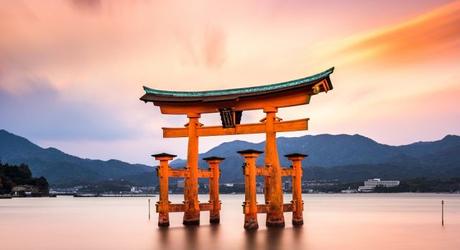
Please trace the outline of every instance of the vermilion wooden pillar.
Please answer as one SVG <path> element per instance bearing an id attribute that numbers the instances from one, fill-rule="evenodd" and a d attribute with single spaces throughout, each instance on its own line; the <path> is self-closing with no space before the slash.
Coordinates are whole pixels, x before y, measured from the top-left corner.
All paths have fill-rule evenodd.
<path id="1" fill-rule="evenodd" d="M 244 157 L 245 162 L 244 166 L 245 186 L 245 201 L 243 205 L 243 210 L 245 215 L 244 222 L 244 228 L 247 230 L 254 230 L 258 229 L 257 214 L 256 187 L 256 160 L 259 155 L 264 152 L 254 150 L 245 150 L 237 152 Z"/>
<path id="2" fill-rule="evenodd" d="M 211 175 L 209 182 L 210 192 L 210 199 L 209 201 L 212 207 L 210 211 L 210 224 L 220 224 L 220 216 L 221 202 L 219 198 L 219 182 L 220 174 L 219 165 L 221 161 L 225 159 L 221 157 L 208 157 L 202 159 L 207 161 Z"/>
<path id="3" fill-rule="evenodd" d="M 297 153 L 285 155 L 292 163 L 293 172 L 292 179 L 292 199 L 293 213 L 292 222 L 293 226 L 299 226 L 303 225 L 303 211 L 302 188 L 301 184 L 302 176 L 302 161 L 307 155 Z"/>
<path id="4" fill-rule="evenodd" d="M 279 161 L 276 142 L 276 136 L 275 125 L 277 108 L 271 107 L 267 107 L 263 109 L 266 114 L 265 122 L 266 128 L 265 160 L 265 166 L 269 168 L 270 176 L 266 180 L 266 191 L 268 191 L 268 195 L 266 194 L 268 209 L 267 213 L 266 226 L 269 227 L 283 227 L 285 226 L 283 210 L 283 201 L 282 180 L 281 167 Z"/>
<path id="5" fill-rule="evenodd" d="M 188 128 L 188 142 L 187 167 L 188 174 L 185 178 L 184 193 L 184 198 L 185 208 L 183 220 L 184 225 L 200 225 L 200 210 L 198 198 L 198 152 L 198 140 L 197 129 L 199 126 L 199 120 L 200 114 L 194 113 L 187 114 L 189 119 Z"/>
<path id="6" fill-rule="evenodd" d="M 156 205 L 157 212 L 159 213 L 158 226 L 161 227 L 169 227 L 169 204 L 170 204 L 168 195 L 169 189 L 168 191 L 169 175 L 169 166 L 168 162 L 177 156 L 165 153 L 151 155 L 156 158 L 154 159 L 160 161 L 160 164 L 157 169 L 157 174 L 159 178 L 159 188 L 160 186 L 159 200 Z"/>

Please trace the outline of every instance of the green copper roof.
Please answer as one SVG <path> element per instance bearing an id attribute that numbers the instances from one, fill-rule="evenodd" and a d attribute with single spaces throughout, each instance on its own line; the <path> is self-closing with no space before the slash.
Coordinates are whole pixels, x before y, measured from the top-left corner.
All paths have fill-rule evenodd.
<path id="1" fill-rule="evenodd" d="M 317 74 L 295 80 L 284 82 L 260 86 L 241 88 L 228 89 L 220 90 L 198 91 L 173 91 L 153 89 L 145 86 L 143 87 L 146 95 L 164 96 L 179 97 L 205 97 L 222 96 L 229 95 L 248 94 L 260 92 L 275 91 L 273 90 L 288 88 L 303 84 L 313 83 L 326 78 L 334 71 L 333 67 L 329 69 Z"/>

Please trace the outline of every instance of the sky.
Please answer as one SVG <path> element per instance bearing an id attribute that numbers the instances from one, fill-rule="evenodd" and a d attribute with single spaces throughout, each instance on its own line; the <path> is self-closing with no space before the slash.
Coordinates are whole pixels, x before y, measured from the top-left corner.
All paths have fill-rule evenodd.
<path id="1" fill-rule="evenodd" d="M 334 87 L 332 91 L 313 96 L 309 105 L 280 109 L 278 116 L 285 120 L 310 117 L 309 131 L 279 134 L 279 136 L 299 136 L 307 134 L 362 134 L 384 144 L 399 145 L 420 141 L 438 140 L 448 134 L 460 134 L 460 1 L 412 0 L 367 1 L 361 0 L 348 1 L 336 0 L 317 1 L 285 0 L 253 1 L 171 1 L 126 0 L 18 1 L 0 0 L 0 128 L 25 137 L 44 147 L 56 147 L 67 153 L 85 158 L 118 159 L 134 163 L 153 164 L 150 153 L 166 152 L 186 156 L 186 139 L 163 139 L 161 127 L 179 127 L 187 122 L 184 116 L 162 115 L 157 107 L 140 101 L 143 85 L 158 89 L 177 90 L 207 90 L 254 86 L 296 79 L 317 73 L 333 66 L 336 71 L 330 76 Z M 246 135 L 200 138 L 200 153 L 224 142 L 237 139 L 261 142 L 264 135 Z M 261 110 L 243 113 L 243 122 L 256 122 L 264 116 Z M 205 125 L 220 124 L 218 114 L 202 115 L 201 121 Z"/>

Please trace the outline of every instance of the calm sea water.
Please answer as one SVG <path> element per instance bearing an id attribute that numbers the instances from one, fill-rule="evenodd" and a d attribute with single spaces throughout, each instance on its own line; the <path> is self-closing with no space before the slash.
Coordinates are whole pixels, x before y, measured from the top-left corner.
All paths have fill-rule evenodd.
<path id="1" fill-rule="evenodd" d="M 186 228 L 181 225 L 182 214 L 171 214 L 171 228 L 164 230 L 157 228 L 157 217 L 153 211 L 150 221 L 148 215 L 148 198 L 77 198 L 69 197 L 47 198 L 32 198 L 0 200 L 0 249 L 166 249 L 364 249 L 460 249 L 460 195 L 434 194 L 341 194 L 332 195 L 304 195 L 305 206 L 304 217 L 305 225 L 301 228 L 292 228 L 290 224 L 291 214 L 286 213 L 286 229 L 265 229 L 265 215 L 259 215 L 260 229 L 254 233 L 248 233 L 243 230 L 242 195 L 222 195 L 222 203 L 221 225 L 210 227 L 208 214 L 203 212 L 201 227 Z M 441 199 L 446 200 L 445 211 L 445 227 L 441 226 Z M 171 199 L 177 202 L 182 201 L 182 195 L 173 195 Z M 200 196 L 200 201 L 208 201 L 207 196 Z M 152 211 L 156 199 L 152 198 Z M 257 200 L 262 201 L 260 195 Z"/>

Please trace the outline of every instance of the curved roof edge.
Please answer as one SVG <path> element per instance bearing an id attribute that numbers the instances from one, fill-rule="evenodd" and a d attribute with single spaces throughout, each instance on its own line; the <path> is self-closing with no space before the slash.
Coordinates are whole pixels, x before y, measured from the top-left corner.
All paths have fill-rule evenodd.
<path id="1" fill-rule="evenodd" d="M 285 82 L 271 84 L 252 87 L 239 88 L 219 90 L 199 91 L 178 91 L 160 90 L 151 88 L 144 86 L 145 95 L 140 99 L 146 101 L 152 101 L 150 100 L 145 100 L 151 98 L 144 98 L 147 96 L 172 97 L 177 97 L 188 98 L 193 97 L 197 98 L 202 97 L 211 97 L 233 95 L 239 95 L 252 94 L 260 92 L 268 92 L 275 91 L 281 89 L 290 88 L 295 87 L 299 85 L 307 85 L 316 83 L 321 80 L 326 79 L 334 72 L 334 66 L 320 73 L 310 76 L 298 79 Z"/>

